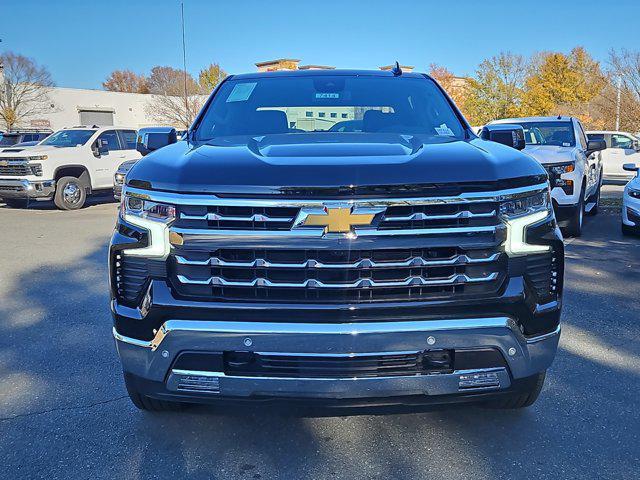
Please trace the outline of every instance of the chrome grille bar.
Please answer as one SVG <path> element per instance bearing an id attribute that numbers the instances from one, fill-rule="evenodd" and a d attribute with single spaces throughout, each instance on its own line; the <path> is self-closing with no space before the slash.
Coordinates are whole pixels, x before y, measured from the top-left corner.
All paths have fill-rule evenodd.
<path id="1" fill-rule="evenodd" d="M 450 258 L 436 260 L 419 257 L 413 257 L 403 261 L 385 262 L 379 262 L 368 259 L 363 259 L 350 263 L 324 263 L 313 259 L 309 259 L 300 263 L 289 263 L 271 262 L 264 259 L 258 259 L 248 262 L 242 262 L 228 261 L 215 257 L 202 260 L 193 260 L 177 255 L 175 257 L 178 264 L 185 265 L 193 265 L 202 266 L 207 265 L 224 267 L 267 268 L 304 268 L 337 269 L 380 268 L 423 267 L 464 265 L 488 263 L 496 261 L 500 254 L 495 253 L 485 258 L 472 258 L 463 254 L 454 256 Z"/>
<path id="2" fill-rule="evenodd" d="M 353 282 L 335 283 L 326 283 L 313 279 L 308 279 L 302 282 L 291 283 L 287 282 L 276 282 L 263 278 L 257 278 L 251 281 L 230 281 L 218 276 L 213 276 L 207 279 L 192 279 L 183 275 L 177 275 L 178 281 L 183 284 L 240 287 L 265 287 L 298 288 L 346 289 L 361 288 L 388 288 L 412 286 L 448 286 L 475 283 L 489 282 L 495 280 L 498 276 L 498 272 L 493 272 L 483 277 L 471 277 L 465 274 L 455 274 L 445 278 L 437 279 L 427 279 L 420 276 L 413 276 L 397 281 L 377 281 L 367 278 L 359 279 Z"/>
<path id="3" fill-rule="evenodd" d="M 293 221 L 293 217 L 272 217 L 262 214 L 255 214 L 247 216 L 227 216 L 214 213 L 209 213 L 202 215 L 193 215 L 182 213 L 180 213 L 180 218 L 187 220 L 197 220 L 220 221 L 254 222 L 289 222 Z"/>
<path id="4" fill-rule="evenodd" d="M 496 216 L 496 211 L 494 210 L 490 212 L 480 213 L 476 213 L 465 210 L 454 214 L 436 215 L 428 214 L 421 212 L 414 213 L 406 216 L 385 216 L 382 221 L 387 222 L 417 221 L 426 220 L 432 221 L 443 220 L 468 219 L 473 218 L 490 218 Z"/>
<path id="5" fill-rule="evenodd" d="M 344 205 L 381 207 L 398 206 L 427 205 L 485 202 L 495 202 L 518 198 L 549 189 L 547 183 L 490 192 L 469 192 L 454 196 L 439 196 L 400 198 L 372 198 L 337 200 L 266 198 L 262 199 L 252 198 L 228 198 L 202 194 L 193 194 L 175 193 L 147 190 L 129 186 L 125 186 L 125 192 L 130 195 L 160 202 L 182 205 L 209 206 L 275 207 L 323 207 L 334 203 Z"/>

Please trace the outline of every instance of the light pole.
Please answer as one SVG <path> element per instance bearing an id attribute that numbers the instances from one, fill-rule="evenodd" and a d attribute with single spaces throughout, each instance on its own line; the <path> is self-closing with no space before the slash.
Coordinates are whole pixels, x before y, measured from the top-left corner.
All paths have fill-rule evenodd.
<path id="1" fill-rule="evenodd" d="M 188 107 L 187 84 L 186 57 L 185 31 L 184 14 L 184 5 L 181 1 L 181 9 L 182 31 L 182 36 L 183 58 L 184 86 L 184 92 L 185 114 L 185 123 L 187 130 L 189 127 L 189 111 Z"/>
<path id="2" fill-rule="evenodd" d="M 615 130 L 619 132 L 620 126 L 620 118 L 621 98 L 622 76 L 623 75 L 619 75 L 617 81 L 617 94 L 616 109 L 616 113 Z"/>

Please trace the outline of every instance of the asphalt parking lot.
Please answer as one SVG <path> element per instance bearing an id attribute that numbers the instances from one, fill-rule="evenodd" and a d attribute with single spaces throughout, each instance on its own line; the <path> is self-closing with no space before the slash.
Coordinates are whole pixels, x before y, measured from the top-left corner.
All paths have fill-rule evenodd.
<path id="1" fill-rule="evenodd" d="M 473 407 L 432 408 L 419 411 L 364 411 L 351 414 L 254 408 L 228 412 L 199 406 L 182 413 L 151 414 L 137 411 L 127 398 L 111 334 L 106 271 L 106 248 L 116 213 L 115 202 L 97 202 L 75 213 L 58 211 L 45 204 L 23 211 L 0 207 L 0 478 L 199 478 L 277 479 L 498 478 L 586 478 L 637 479 L 640 464 L 640 239 L 621 236 L 618 211 L 605 211 L 587 221 L 583 237 L 567 241 L 565 305 L 560 349 L 538 403 L 523 411 L 496 411 Z"/>

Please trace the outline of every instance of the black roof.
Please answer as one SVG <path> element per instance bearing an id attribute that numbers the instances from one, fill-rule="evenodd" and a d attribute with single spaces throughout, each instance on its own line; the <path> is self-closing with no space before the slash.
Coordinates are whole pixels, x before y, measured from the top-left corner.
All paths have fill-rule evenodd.
<path id="1" fill-rule="evenodd" d="M 233 75 L 230 78 L 241 79 L 270 78 L 273 77 L 286 77 L 331 76 L 365 76 L 388 77 L 395 77 L 391 71 L 375 70 L 353 70 L 345 69 L 319 70 L 281 70 L 270 72 L 258 72 Z M 426 74 L 415 72 L 403 72 L 402 76 L 417 78 L 424 78 Z"/>

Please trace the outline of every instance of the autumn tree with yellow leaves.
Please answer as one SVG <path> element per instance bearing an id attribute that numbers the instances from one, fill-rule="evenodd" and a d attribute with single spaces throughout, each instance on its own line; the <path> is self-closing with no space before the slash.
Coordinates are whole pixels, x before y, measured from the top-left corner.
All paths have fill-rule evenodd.
<path id="1" fill-rule="evenodd" d="M 473 125 L 480 125 L 499 118 L 530 116 L 572 115 L 581 119 L 588 128 L 604 128 L 604 122 L 597 104 L 605 102 L 602 96 L 604 91 L 610 90 L 610 81 L 597 62 L 581 47 L 576 47 L 568 54 L 557 52 L 542 52 L 529 59 L 508 52 L 504 52 L 482 62 L 476 71 L 476 75 L 468 80 L 467 94 L 463 104 L 463 111 Z"/>
<path id="2" fill-rule="evenodd" d="M 523 56 L 514 54 L 510 52 L 503 52 L 498 55 L 483 61 L 479 66 L 476 72 L 476 76 L 468 80 L 467 97 L 464 102 L 463 111 L 472 125 L 481 125 L 495 119 L 518 116 L 523 114 L 522 102 L 525 86 L 529 73 L 529 64 Z"/>

